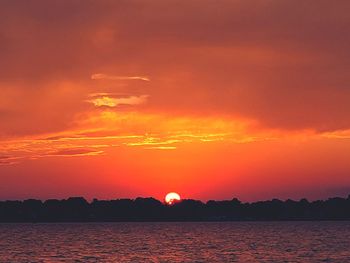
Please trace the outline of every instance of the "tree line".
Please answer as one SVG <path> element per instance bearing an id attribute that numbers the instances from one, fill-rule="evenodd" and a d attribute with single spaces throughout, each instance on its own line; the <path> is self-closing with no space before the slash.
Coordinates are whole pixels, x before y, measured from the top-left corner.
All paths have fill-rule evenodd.
<path id="1" fill-rule="evenodd" d="M 217 201 L 211 200 L 205 203 L 197 200 L 188 199 L 182 200 L 172 205 L 167 205 L 153 198 L 120 199 L 112 200 L 99 200 L 95 199 L 91 202 L 86 201 L 83 197 L 72 197 L 61 200 L 51 199 L 44 201 L 32 199 L 21 201 L 0 201 L 0 222 L 111 222 L 134 221 L 266 221 L 277 220 L 281 221 L 286 220 L 350 220 L 350 194 L 348 198 L 343 198 L 337 197 L 324 200 L 319 200 L 310 202 L 306 199 L 302 199 L 298 201 L 290 200 L 283 201 L 276 199 L 248 203 L 244 203 L 235 198 L 231 200 Z"/>

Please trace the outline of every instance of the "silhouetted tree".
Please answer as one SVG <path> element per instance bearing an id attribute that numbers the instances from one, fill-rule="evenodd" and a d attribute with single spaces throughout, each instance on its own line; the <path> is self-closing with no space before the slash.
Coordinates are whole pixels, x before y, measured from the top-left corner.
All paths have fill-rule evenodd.
<path id="1" fill-rule="evenodd" d="M 243 203 L 237 199 L 219 201 L 211 200 L 205 203 L 197 200 L 188 199 L 180 201 L 172 205 L 167 205 L 153 198 L 120 199 L 112 200 L 99 200 L 95 199 L 90 203 L 86 201 L 83 197 L 73 197 L 62 200 L 50 199 L 43 202 L 39 200 L 30 199 L 22 201 L 0 201 L 0 222 L 67 222 L 108 221 L 112 222 L 123 221 L 215 221 L 260 220 L 350 220 L 350 195 L 346 198 L 342 198 L 338 197 L 310 202 L 306 199 L 302 199 L 299 201 L 289 200 L 283 201 L 276 199 L 251 203 Z"/>

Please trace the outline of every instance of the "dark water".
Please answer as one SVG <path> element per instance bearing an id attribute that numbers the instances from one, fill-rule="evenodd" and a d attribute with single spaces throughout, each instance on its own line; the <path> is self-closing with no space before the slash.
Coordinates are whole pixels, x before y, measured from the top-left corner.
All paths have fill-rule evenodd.
<path id="1" fill-rule="evenodd" d="M 109 223 L 79 224 L 0 224 L 0 262 L 342 262 L 350 262 L 350 222 L 234 222 L 230 223 Z"/>

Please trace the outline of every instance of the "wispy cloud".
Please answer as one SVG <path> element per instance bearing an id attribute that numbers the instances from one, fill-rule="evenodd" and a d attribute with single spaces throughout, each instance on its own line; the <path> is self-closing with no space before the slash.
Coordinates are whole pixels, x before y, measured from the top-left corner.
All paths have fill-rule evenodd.
<path id="1" fill-rule="evenodd" d="M 350 129 L 346 130 L 341 130 L 330 132 L 323 133 L 322 136 L 326 138 L 341 139 L 350 139 Z"/>
<path id="2" fill-rule="evenodd" d="M 98 74 L 92 74 L 91 77 L 92 80 L 105 80 L 103 79 L 110 80 L 137 80 L 146 81 L 150 81 L 149 77 L 145 76 L 127 76 L 109 75 L 101 73 L 96 73 Z"/>
<path id="3" fill-rule="evenodd" d="M 147 100 L 149 96 L 147 95 L 123 97 L 116 98 L 105 95 L 101 95 L 103 96 L 96 96 L 92 99 L 86 100 L 87 102 L 91 103 L 97 107 L 103 107 L 101 106 L 110 107 L 116 107 L 124 105 L 138 105 L 143 104 L 148 101 Z"/>
<path id="4" fill-rule="evenodd" d="M 64 148 L 66 149 L 62 149 L 55 151 L 47 153 L 46 156 L 86 156 L 97 155 L 103 153 L 103 151 L 98 151 L 94 149 L 84 148 Z"/>
<path id="5" fill-rule="evenodd" d="M 0 166 L 3 165 L 10 165 L 18 163 L 20 158 L 19 157 L 7 156 L 0 156 Z"/>
<path id="6" fill-rule="evenodd" d="M 174 150 L 178 148 L 175 146 L 157 146 L 153 147 L 149 147 L 145 149 L 151 149 L 166 150 Z"/>
<path id="7" fill-rule="evenodd" d="M 55 156 L 67 157 L 100 155 L 112 151 L 114 147 L 126 148 L 126 147 L 151 150 L 175 150 L 188 144 L 221 143 L 241 144 L 259 142 L 270 140 L 284 140 L 286 135 L 282 134 L 278 131 L 268 130 L 264 131 L 254 129 L 255 123 L 251 121 L 223 119 L 212 117 L 202 118 L 173 116 L 154 114 L 146 114 L 138 112 L 118 112 L 111 110 L 105 109 L 101 111 L 93 111 L 77 119 L 76 128 L 56 133 L 30 137 L 15 138 L 0 142 L 0 165 L 14 164 L 24 160 L 30 160 Z M 334 134 L 321 134 L 305 131 L 287 135 L 288 139 L 320 138 L 327 137 L 327 139 L 342 138 L 348 138 L 348 131 L 338 132 Z M 125 98 L 113 98 L 114 108 L 121 103 L 137 104 L 140 96 L 133 96 Z M 99 98 L 100 94 L 90 96 L 91 100 Z"/>
<path id="8" fill-rule="evenodd" d="M 146 136 L 141 140 L 136 142 L 132 142 L 124 143 L 128 146 L 151 146 L 155 145 L 159 147 L 158 145 L 165 145 L 174 144 L 182 141 L 179 140 L 171 139 L 160 137 L 146 137 Z"/>

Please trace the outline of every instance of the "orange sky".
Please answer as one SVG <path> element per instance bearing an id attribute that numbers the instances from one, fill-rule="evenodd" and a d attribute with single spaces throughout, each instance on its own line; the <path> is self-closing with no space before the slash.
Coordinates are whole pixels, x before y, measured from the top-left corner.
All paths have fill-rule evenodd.
<path id="1" fill-rule="evenodd" d="M 0 9 L 0 199 L 47 198 L 62 198 L 81 195 L 87 198 L 114 198 L 144 196 L 153 196 L 160 199 L 168 192 L 175 191 L 185 198 L 207 199 L 230 199 L 234 197 L 247 201 L 277 197 L 281 199 L 307 197 L 311 199 L 350 194 L 350 48 L 350 1 L 253 1 L 213 0 L 165 1 L 161 0 L 139 1 L 39 1 L 1 1 Z"/>

